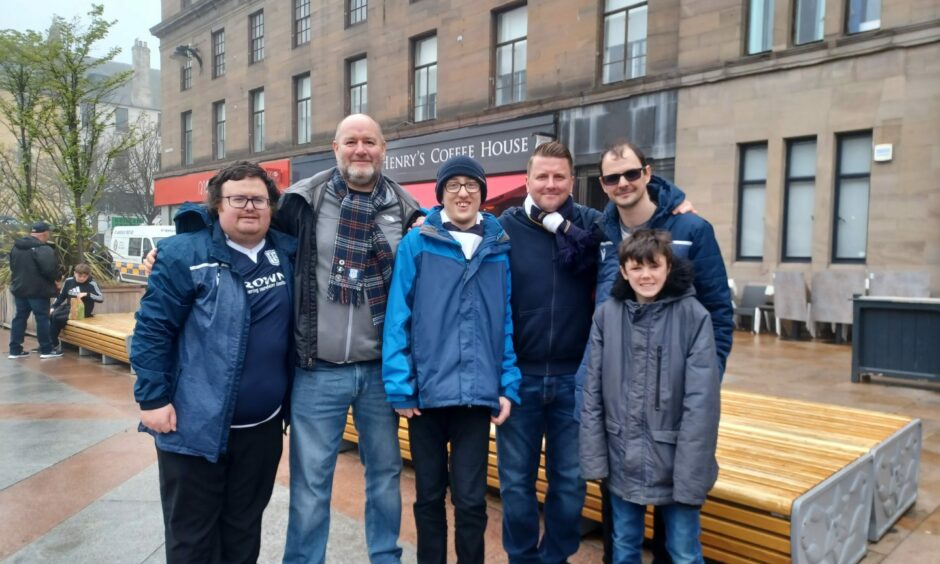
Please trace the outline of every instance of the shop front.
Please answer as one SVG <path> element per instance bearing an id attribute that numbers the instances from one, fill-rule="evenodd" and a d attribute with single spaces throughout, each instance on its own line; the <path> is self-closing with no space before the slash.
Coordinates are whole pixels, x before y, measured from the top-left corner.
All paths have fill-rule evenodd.
<path id="1" fill-rule="evenodd" d="M 529 157 L 537 144 L 555 138 L 555 123 L 553 114 L 544 115 L 494 124 L 462 128 L 388 142 L 383 173 L 407 189 L 424 207 L 429 208 L 437 204 L 434 189 L 437 170 L 447 159 L 459 155 L 464 155 L 478 160 L 487 172 L 487 199 L 482 208 L 497 215 L 509 207 L 521 204 L 525 196 L 525 173 Z M 304 156 L 293 159 L 291 166 L 294 182 L 335 166 L 335 159 L 332 152 Z"/>

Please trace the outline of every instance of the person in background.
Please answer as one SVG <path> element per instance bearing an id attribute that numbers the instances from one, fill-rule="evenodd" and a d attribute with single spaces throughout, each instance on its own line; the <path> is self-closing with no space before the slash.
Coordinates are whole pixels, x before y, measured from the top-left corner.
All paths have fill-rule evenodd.
<path id="1" fill-rule="evenodd" d="M 36 323 L 36 336 L 39 343 L 39 352 L 42 359 L 54 358 L 62 356 L 61 352 L 56 352 L 51 341 L 49 317 L 50 299 L 57 295 L 56 281 L 59 275 L 58 264 L 54 249 L 47 244 L 50 234 L 50 227 L 46 222 L 40 221 L 32 224 L 30 235 L 17 239 L 9 255 L 11 275 L 10 289 L 13 296 L 16 312 L 11 324 L 9 351 L 9 359 L 28 357 L 30 352 L 24 350 L 23 346 L 29 314 L 34 316 Z"/>
<path id="2" fill-rule="evenodd" d="M 81 300 L 84 310 L 84 317 L 92 317 L 95 304 L 103 302 L 104 297 L 96 281 L 92 279 L 90 265 L 80 262 L 73 270 L 73 276 L 65 280 L 58 296 L 50 308 L 50 337 L 54 349 L 57 353 L 61 353 L 61 344 L 58 338 L 61 331 L 65 326 L 69 318 L 72 298 Z"/>

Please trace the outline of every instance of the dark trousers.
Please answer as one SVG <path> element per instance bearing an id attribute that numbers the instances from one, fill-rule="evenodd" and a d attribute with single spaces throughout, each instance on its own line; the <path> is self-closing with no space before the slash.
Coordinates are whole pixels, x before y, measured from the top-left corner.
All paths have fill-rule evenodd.
<path id="1" fill-rule="evenodd" d="M 50 317 L 50 340 L 53 347 L 59 347 L 61 344 L 59 340 L 59 336 L 62 330 L 67 325 L 68 317 Z"/>
<path id="2" fill-rule="evenodd" d="M 157 450 L 161 497 L 165 526 L 167 563 L 255 563 L 260 551 L 262 514 L 272 495 L 275 477 L 283 446 L 281 431 L 283 418 L 279 416 L 257 427 L 230 430 L 227 451 L 215 464 L 203 458 Z"/>
<path id="3" fill-rule="evenodd" d="M 41 353 L 52 353 L 52 346 L 49 336 L 49 320 L 50 298 L 24 298 L 14 297 L 15 309 L 15 315 L 11 323 L 11 327 L 9 351 L 14 354 L 22 352 L 28 318 L 32 312 L 36 323 L 36 334 Z"/>
<path id="4" fill-rule="evenodd" d="M 409 420 L 410 447 L 415 474 L 416 496 L 414 511 L 418 539 L 417 552 L 418 563 L 447 563 L 447 529 L 445 505 L 445 494 L 449 482 L 455 513 L 455 545 L 458 563 L 484 563 L 484 536 L 487 520 L 485 495 L 491 409 L 483 407 L 446 407 L 423 409 L 422 415 L 413 417 Z M 451 446 L 449 472 L 447 446 L 449 442 Z"/>
<path id="5" fill-rule="evenodd" d="M 611 495 L 608 490 L 606 480 L 601 482 L 602 499 L 602 532 L 604 548 L 603 560 L 605 564 L 611 564 L 613 557 L 613 522 L 612 507 L 609 501 Z M 672 564 L 672 560 L 666 548 L 666 528 L 661 514 L 654 505 L 653 511 L 654 521 L 652 546 L 653 560 L 654 564 Z"/>

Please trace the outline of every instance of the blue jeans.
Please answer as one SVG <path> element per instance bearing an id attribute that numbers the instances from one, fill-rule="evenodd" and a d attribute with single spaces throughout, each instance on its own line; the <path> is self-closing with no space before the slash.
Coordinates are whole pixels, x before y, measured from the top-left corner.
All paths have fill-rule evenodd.
<path id="1" fill-rule="evenodd" d="M 290 455 L 290 508 L 284 562 L 324 562 L 330 521 L 330 505 L 335 465 L 349 407 L 353 407 L 353 415 L 359 439 L 359 454 L 365 469 L 366 494 L 365 517 L 366 538 L 371 563 L 400 562 L 402 551 L 398 544 L 402 507 L 400 491 L 401 456 L 398 435 L 398 416 L 387 402 L 381 372 L 381 361 L 364 362 L 341 365 L 319 361 L 313 371 L 296 369 L 291 402 Z"/>
<path id="2" fill-rule="evenodd" d="M 574 375 L 545 377 L 523 374 L 519 392 L 521 404 L 513 407 L 511 415 L 497 430 L 498 467 L 503 511 L 503 545 L 511 563 L 533 562 L 552 563 L 563 562 L 578 550 L 580 539 L 580 518 L 585 496 L 585 482 L 580 476 L 578 445 L 579 426 L 574 417 Z M 544 504 L 544 536 L 539 540 L 539 521 L 536 485 L 543 434 L 545 438 L 546 471 L 548 486 Z"/>
<path id="3" fill-rule="evenodd" d="M 699 538 L 701 533 L 700 522 L 700 507 L 674 503 L 672 504 L 656 506 L 656 512 L 662 515 L 666 530 L 666 548 L 674 564 L 703 563 L 702 549 Z M 610 497 L 613 519 L 613 564 L 639 564 L 642 560 L 642 544 L 644 535 L 646 506 L 627 501 L 611 493 Z"/>
<path id="4" fill-rule="evenodd" d="M 16 312 L 11 324 L 9 352 L 15 354 L 23 351 L 23 343 L 25 336 L 27 321 L 31 312 L 34 316 L 36 321 L 36 332 L 41 354 L 52 352 L 52 345 L 50 337 L 50 324 L 49 320 L 50 298 L 24 298 L 14 297 Z"/>

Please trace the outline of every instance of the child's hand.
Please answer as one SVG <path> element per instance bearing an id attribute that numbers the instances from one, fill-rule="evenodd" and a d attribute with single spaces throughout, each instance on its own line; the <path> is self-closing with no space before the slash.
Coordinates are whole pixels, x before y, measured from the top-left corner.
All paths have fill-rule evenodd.
<path id="1" fill-rule="evenodd" d="M 509 417 L 511 409 L 511 402 L 508 398 L 501 396 L 499 399 L 500 410 L 498 415 L 491 417 L 491 422 L 498 426 L 500 425 Z"/>
<path id="2" fill-rule="evenodd" d="M 399 415 L 409 419 L 415 416 L 419 416 L 422 414 L 418 408 L 405 408 L 401 409 L 394 409 Z"/>

